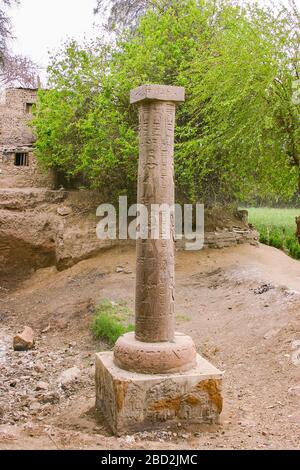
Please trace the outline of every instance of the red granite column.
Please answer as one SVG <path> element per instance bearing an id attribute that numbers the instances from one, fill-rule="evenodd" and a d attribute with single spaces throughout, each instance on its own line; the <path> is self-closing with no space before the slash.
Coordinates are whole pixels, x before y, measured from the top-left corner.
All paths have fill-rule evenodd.
<path id="1" fill-rule="evenodd" d="M 174 217 L 173 213 L 174 201 L 174 165 L 173 161 L 174 141 L 175 103 L 170 101 L 143 101 L 139 101 L 140 143 L 140 151 L 138 181 L 138 203 L 143 204 L 148 208 L 149 220 L 149 238 L 144 240 L 137 240 L 136 298 L 136 326 L 135 333 L 138 340 L 149 342 L 172 341 L 174 337 L 174 236 L 172 232 L 174 228 Z M 169 220 L 169 239 L 162 239 L 162 214 L 156 222 L 160 222 L 159 231 L 159 239 L 152 239 L 154 235 L 151 231 L 150 222 L 152 204 L 166 204 L 165 215 Z"/>
<path id="2" fill-rule="evenodd" d="M 184 335 L 179 335 L 175 338 L 174 326 L 175 322 L 174 299 L 174 188 L 174 135 L 176 103 L 184 102 L 184 88 L 159 85 L 145 85 L 131 91 L 131 103 L 139 105 L 139 159 L 138 182 L 138 203 L 148 207 L 148 239 L 137 239 L 136 304 L 135 340 L 130 334 L 119 339 L 115 347 L 115 361 L 121 367 L 137 370 L 148 370 L 159 373 L 162 368 L 167 371 L 189 367 L 195 362 L 196 352 L 192 339 Z M 151 216 L 153 205 L 159 206 L 164 205 L 156 220 L 153 227 Z M 162 221 L 166 216 L 168 234 L 163 228 Z M 149 362 L 150 354 L 154 360 L 152 367 Z M 154 237 L 155 229 L 159 230 Z"/>

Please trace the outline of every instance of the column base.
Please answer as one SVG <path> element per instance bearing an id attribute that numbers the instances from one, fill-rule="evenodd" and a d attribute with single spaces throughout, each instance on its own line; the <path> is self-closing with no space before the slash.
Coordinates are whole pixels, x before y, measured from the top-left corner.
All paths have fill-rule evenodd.
<path id="1" fill-rule="evenodd" d="M 175 333 L 173 342 L 164 342 L 148 343 L 139 341 L 135 337 L 135 332 L 122 335 L 117 341 L 114 348 L 114 361 L 117 366 L 124 370 L 146 374 L 166 374 L 186 371 L 196 366 L 197 362 L 197 353 L 195 345 L 192 338 L 182 333 Z"/>
<path id="2" fill-rule="evenodd" d="M 129 433 L 160 428 L 170 424 L 217 424 L 222 410 L 222 404 L 221 385 L 223 373 L 217 369 L 198 354 L 195 367 L 186 372 L 158 375 L 142 374 L 121 369 L 115 364 L 112 352 L 96 353 L 96 408 L 101 410 L 113 432 L 118 436 Z"/>

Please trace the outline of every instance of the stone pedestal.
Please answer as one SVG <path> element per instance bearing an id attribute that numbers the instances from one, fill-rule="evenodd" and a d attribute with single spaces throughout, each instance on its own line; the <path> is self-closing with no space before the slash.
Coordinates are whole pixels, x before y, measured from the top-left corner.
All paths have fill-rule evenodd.
<path id="1" fill-rule="evenodd" d="M 222 407 L 221 383 L 222 373 L 198 354 L 195 367 L 185 372 L 168 374 L 142 374 L 121 369 L 115 364 L 112 351 L 96 354 L 96 407 L 103 412 L 112 431 L 118 436 L 134 432 L 164 428 L 168 425 L 185 424 L 189 425 L 218 423 Z"/>

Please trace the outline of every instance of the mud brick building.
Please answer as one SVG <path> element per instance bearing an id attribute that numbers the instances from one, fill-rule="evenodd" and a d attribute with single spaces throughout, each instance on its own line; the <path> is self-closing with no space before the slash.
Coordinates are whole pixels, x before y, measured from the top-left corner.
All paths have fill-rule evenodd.
<path id="1" fill-rule="evenodd" d="M 16 187 L 48 185 L 50 183 L 49 176 L 43 175 L 37 167 L 37 163 L 33 153 L 34 135 L 29 123 L 32 118 L 32 112 L 37 99 L 37 89 L 13 88 L 8 88 L 0 93 L 0 188 L 5 182 L 5 186 L 12 186 Z"/>

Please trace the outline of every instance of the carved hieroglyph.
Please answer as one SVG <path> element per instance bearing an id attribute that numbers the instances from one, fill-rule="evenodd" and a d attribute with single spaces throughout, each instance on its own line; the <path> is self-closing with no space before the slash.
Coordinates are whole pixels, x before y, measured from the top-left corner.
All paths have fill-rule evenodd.
<path id="1" fill-rule="evenodd" d="M 153 85 L 146 85 L 131 91 L 131 103 L 139 103 L 139 158 L 138 181 L 138 203 L 148 208 L 148 237 L 143 237 L 137 240 L 136 299 L 136 311 L 135 334 L 129 333 L 119 338 L 114 349 L 115 364 L 126 370 L 143 373 L 153 374 L 177 372 L 190 369 L 196 365 L 196 350 L 192 338 L 174 332 L 175 315 L 174 310 L 174 253 L 175 237 L 174 204 L 175 200 L 174 177 L 174 137 L 176 102 L 184 102 L 184 89 L 180 87 Z"/>
<path id="2" fill-rule="evenodd" d="M 131 102 L 139 102 L 139 155 L 138 188 L 138 203 L 145 205 L 148 209 L 149 218 L 151 213 L 151 205 L 156 204 L 161 205 L 166 203 L 155 222 L 158 226 L 159 239 L 153 239 L 154 234 L 150 232 L 147 240 L 137 240 L 137 270 L 136 293 L 136 339 L 145 342 L 154 342 L 173 341 L 174 337 L 174 215 L 173 210 L 174 202 L 174 134 L 176 101 L 184 101 L 184 90 L 179 87 L 153 85 L 141 87 L 132 91 Z M 168 239 L 163 239 L 161 222 L 163 216 L 170 217 L 170 232 Z M 152 220 L 151 228 L 155 227 Z"/>
<path id="3" fill-rule="evenodd" d="M 165 429 L 168 424 L 173 425 L 180 423 L 185 426 L 195 425 L 203 423 L 209 424 L 218 422 L 222 406 L 221 384 L 222 374 L 204 359 L 199 357 L 196 366 L 191 371 L 162 375 L 152 374 L 137 374 L 118 368 L 115 364 L 110 352 L 97 353 L 96 360 L 96 406 L 106 417 L 109 424 L 115 434 L 120 435 L 136 432 L 161 428 Z"/>

